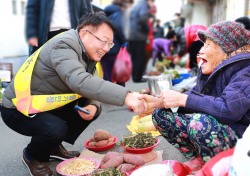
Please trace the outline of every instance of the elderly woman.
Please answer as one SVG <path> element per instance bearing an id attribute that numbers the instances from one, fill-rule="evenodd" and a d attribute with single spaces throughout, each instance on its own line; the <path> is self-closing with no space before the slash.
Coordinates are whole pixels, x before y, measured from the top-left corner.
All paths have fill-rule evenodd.
<path id="1" fill-rule="evenodd" d="M 242 24 L 229 21 L 225 21 L 214 24 L 205 31 L 198 31 L 199 39 L 204 42 L 204 46 L 200 51 L 200 57 L 203 62 L 196 86 L 191 90 L 184 93 L 180 93 L 173 90 L 166 91 L 162 93 L 160 98 L 147 95 L 141 95 L 147 101 L 150 108 L 156 108 L 153 112 L 153 122 L 157 129 L 165 139 L 180 151 L 189 161 L 185 162 L 194 171 L 200 169 L 203 164 L 218 153 L 228 149 L 234 147 L 238 138 L 240 138 L 250 122 L 250 50 L 249 46 L 250 42 L 250 32 L 246 30 Z M 180 107 L 177 113 L 170 112 L 172 107 Z"/>

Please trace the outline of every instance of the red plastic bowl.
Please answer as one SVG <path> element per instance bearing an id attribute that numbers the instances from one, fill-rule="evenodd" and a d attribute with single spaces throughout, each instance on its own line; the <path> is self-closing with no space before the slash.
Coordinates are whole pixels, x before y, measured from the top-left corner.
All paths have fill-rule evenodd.
<path id="1" fill-rule="evenodd" d="M 114 136 L 111 136 L 114 138 L 114 142 L 109 144 L 110 145 L 108 145 L 101 147 L 89 146 L 90 141 L 91 143 L 90 139 L 85 142 L 84 145 L 87 149 L 98 152 L 105 151 L 111 149 L 115 144 L 118 140 L 118 138 Z"/>
<path id="2" fill-rule="evenodd" d="M 98 168 L 99 168 L 100 164 L 100 163 L 97 159 L 88 157 L 76 157 L 78 158 L 74 158 L 68 159 L 59 163 L 56 167 L 56 171 L 63 176 L 78 176 L 87 175 L 91 173 Z M 61 168 L 68 163 L 77 159 L 82 159 L 92 161 L 94 163 L 95 167 L 93 170 L 86 172 L 78 174 L 80 175 L 75 174 L 71 175 L 73 174 L 66 174 L 61 171 Z"/>
<path id="3" fill-rule="evenodd" d="M 171 167 L 172 167 L 174 174 L 180 176 L 184 176 L 188 175 L 192 173 L 191 169 L 186 165 L 175 160 L 165 160 L 161 162 L 161 164 L 165 164 L 167 165 L 169 161 L 170 168 Z"/>
<path id="4" fill-rule="evenodd" d="M 127 152 L 131 153 L 140 154 L 149 152 L 153 150 L 160 142 L 160 141 L 161 140 L 157 139 L 156 143 L 153 145 L 149 147 L 145 148 L 131 148 L 127 147 L 122 144 L 121 143 L 121 147 L 125 149 Z"/>

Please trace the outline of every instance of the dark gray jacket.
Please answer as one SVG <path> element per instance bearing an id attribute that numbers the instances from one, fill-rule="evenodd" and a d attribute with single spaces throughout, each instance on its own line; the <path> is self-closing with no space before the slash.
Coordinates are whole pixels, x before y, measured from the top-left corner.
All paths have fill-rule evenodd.
<path id="1" fill-rule="evenodd" d="M 76 93 L 90 100 L 97 100 L 106 103 L 116 105 L 123 105 L 128 91 L 128 89 L 118 85 L 111 83 L 93 75 L 95 72 L 95 66 L 96 62 L 91 61 L 87 56 L 83 45 L 80 39 L 77 31 L 72 29 L 64 33 L 53 38 L 44 45 L 39 55 L 34 68 L 31 81 L 31 94 L 34 95 L 53 94 Z M 4 92 L 3 101 L 2 103 L 5 108 L 15 108 L 11 100 L 15 97 L 13 79 L 10 84 Z M 95 104 L 98 108 L 101 103 L 93 101 L 89 104 Z"/>
<path id="2" fill-rule="evenodd" d="M 128 41 L 146 41 L 148 37 L 149 27 L 148 28 L 149 12 L 149 7 L 147 3 L 147 0 L 139 0 L 136 5 L 135 5 L 131 11 L 130 15 L 130 19 L 129 24 L 130 22 L 129 28 L 129 32 Z"/>

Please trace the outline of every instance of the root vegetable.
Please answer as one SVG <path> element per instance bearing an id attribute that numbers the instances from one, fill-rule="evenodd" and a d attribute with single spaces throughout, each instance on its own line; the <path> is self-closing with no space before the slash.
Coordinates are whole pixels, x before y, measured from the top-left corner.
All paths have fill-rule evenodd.
<path id="1" fill-rule="evenodd" d="M 96 140 L 92 137 L 91 139 L 90 137 L 90 141 L 93 142 Z"/>
<path id="2" fill-rule="evenodd" d="M 124 154 L 123 157 L 125 162 L 133 165 L 140 166 L 145 164 L 144 160 L 137 156 L 136 156 L 129 154 Z"/>
<path id="3" fill-rule="evenodd" d="M 118 156 L 122 156 L 122 154 L 117 152 L 109 152 L 105 155 L 104 155 L 103 159 L 102 157 L 101 165 L 105 163 L 110 160 L 110 159 L 115 157 Z"/>
<path id="4" fill-rule="evenodd" d="M 96 146 L 96 142 L 92 141 L 94 142 L 89 142 L 88 146 Z"/>
<path id="5" fill-rule="evenodd" d="M 102 147 L 107 145 L 109 141 L 110 140 L 99 140 L 101 141 L 96 141 L 95 144 L 96 147 Z"/>
<path id="6" fill-rule="evenodd" d="M 113 137 L 109 137 L 108 141 L 110 142 L 114 142 L 115 140 L 115 138 Z"/>
<path id="7" fill-rule="evenodd" d="M 97 141 L 105 140 L 109 139 L 110 135 L 111 136 L 109 132 L 106 131 L 101 129 L 97 129 L 94 134 L 94 138 L 96 142 Z"/>
<path id="8" fill-rule="evenodd" d="M 134 170 L 136 166 L 131 164 L 126 163 L 122 163 L 124 164 L 119 165 L 116 169 L 122 172 L 123 173 L 129 172 L 133 170 L 133 168 Z"/>
<path id="9" fill-rule="evenodd" d="M 103 169 L 111 167 L 115 167 L 115 168 L 122 164 L 124 160 L 123 161 L 123 156 L 117 156 L 113 158 L 112 158 L 102 165 L 101 166 L 102 170 Z"/>

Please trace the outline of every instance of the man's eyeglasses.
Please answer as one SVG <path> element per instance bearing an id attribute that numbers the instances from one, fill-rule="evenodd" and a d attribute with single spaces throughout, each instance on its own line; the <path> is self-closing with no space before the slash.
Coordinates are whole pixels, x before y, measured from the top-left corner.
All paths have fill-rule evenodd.
<path id="1" fill-rule="evenodd" d="M 100 41 L 103 47 L 107 45 L 109 45 L 107 46 L 111 49 L 114 45 L 114 43 L 109 43 L 106 41 L 104 41 L 102 40 L 91 32 L 87 30 L 84 30 L 93 36 L 99 41 Z"/>

